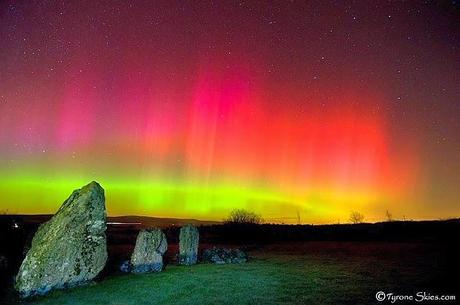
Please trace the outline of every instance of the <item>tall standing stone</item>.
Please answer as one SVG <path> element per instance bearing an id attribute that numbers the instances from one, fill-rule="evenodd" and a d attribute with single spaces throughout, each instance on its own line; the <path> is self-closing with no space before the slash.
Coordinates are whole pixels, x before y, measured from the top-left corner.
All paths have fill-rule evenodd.
<path id="1" fill-rule="evenodd" d="M 45 294 L 53 289 L 71 287 L 83 284 L 95 278 L 104 267 L 107 259 L 106 232 L 106 215 L 104 191 L 100 185 L 94 181 L 79 189 L 74 191 L 57 212 L 49 221 L 41 225 L 33 238 L 31 247 L 23 261 L 16 279 L 15 287 L 22 297 Z"/>
<path id="2" fill-rule="evenodd" d="M 131 258 L 132 273 L 160 272 L 163 267 L 163 255 L 167 249 L 167 242 L 165 234 L 159 229 L 155 228 L 156 229 L 143 230 L 138 234 L 134 251 Z"/>
<path id="3" fill-rule="evenodd" d="M 179 242 L 179 263 L 183 265 L 194 265 L 197 261 L 198 254 L 199 234 L 198 229 L 190 224 L 185 226 L 180 229 Z"/>

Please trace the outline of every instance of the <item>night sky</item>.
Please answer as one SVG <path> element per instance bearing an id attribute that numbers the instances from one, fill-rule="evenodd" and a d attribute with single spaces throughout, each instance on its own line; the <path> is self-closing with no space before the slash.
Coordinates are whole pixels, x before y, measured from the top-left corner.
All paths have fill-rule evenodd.
<path id="1" fill-rule="evenodd" d="M 351 210 L 361 211 L 369 222 L 383 220 L 387 209 L 398 219 L 435 219 L 459 216 L 460 160 L 460 5 L 453 1 L 201 1 L 1 1 L 0 9 L 0 210 L 4 213 L 54 213 L 71 191 L 95 179 L 105 188 L 109 214 L 222 219 L 234 208 L 244 208 L 259 213 L 269 222 L 298 222 L 315 223 L 347 222 Z"/>

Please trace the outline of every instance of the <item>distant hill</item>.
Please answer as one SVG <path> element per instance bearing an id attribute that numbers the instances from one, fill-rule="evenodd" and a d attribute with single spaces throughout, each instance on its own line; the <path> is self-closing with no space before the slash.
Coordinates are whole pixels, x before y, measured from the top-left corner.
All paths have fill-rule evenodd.
<path id="1" fill-rule="evenodd" d="M 108 217 L 107 221 L 109 225 L 125 225 L 134 224 L 143 227 L 158 227 L 181 226 L 187 224 L 191 224 L 199 226 L 204 225 L 214 225 L 219 224 L 222 222 L 212 221 L 206 221 L 194 219 L 163 218 L 158 217 L 138 216 L 117 216 L 113 217 Z M 10 220 L 24 223 L 33 224 L 39 224 L 49 220 L 53 215 L 44 214 L 42 215 L 0 215 L 0 220 Z"/>
<path id="2" fill-rule="evenodd" d="M 189 219 L 167 218 L 152 217 L 142 216 L 116 216 L 114 217 L 108 217 L 109 224 L 129 224 L 131 223 L 140 224 L 143 226 L 151 227 L 155 226 L 158 227 L 181 226 L 187 224 L 192 224 L 197 226 L 204 225 L 212 225 L 221 224 L 221 222 L 213 221 L 206 221 L 194 219 Z"/>

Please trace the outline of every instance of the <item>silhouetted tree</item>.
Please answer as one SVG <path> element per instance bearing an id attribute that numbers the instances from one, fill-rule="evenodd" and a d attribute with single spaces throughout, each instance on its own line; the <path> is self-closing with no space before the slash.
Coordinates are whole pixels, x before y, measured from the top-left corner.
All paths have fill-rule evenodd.
<path id="1" fill-rule="evenodd" d="M 229 217 L 224 221 L 227 223 L 231 223 L 250 224 L 259 224 L 263 222 L 263 220 L 261 216 L 253 212 L 242 209 L 237 209 L 230 212 Z"/>
<path id="2" fill-rule="evenodd" d="M 364 215 L 356 211 L 352 211 L 349 219 L 351 223 L 355 224 L 362 223 L 364 220 Z"/>
<path id="3" fill-rule="evenodd" d="M 389 210 L 386 210 L 386 219 L 388 222 L 392 222 L 393 221 L 393 217 Z"/>

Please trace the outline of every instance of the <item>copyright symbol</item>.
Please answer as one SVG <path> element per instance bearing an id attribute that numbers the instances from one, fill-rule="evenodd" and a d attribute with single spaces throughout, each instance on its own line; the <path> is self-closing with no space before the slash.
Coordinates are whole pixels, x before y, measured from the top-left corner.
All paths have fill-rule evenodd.
<path id="1" fill-rule="evenodd" d="M 376 297 L 375 295 L 377 301 L 384 301 L 386 296 L 384 292 L 382 291 L 380 291 L 376 293 Z"/>

